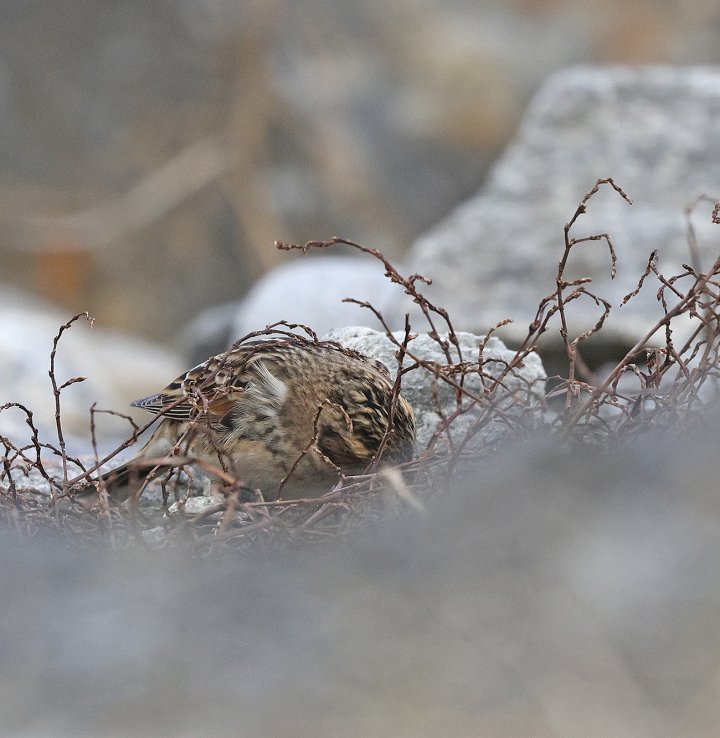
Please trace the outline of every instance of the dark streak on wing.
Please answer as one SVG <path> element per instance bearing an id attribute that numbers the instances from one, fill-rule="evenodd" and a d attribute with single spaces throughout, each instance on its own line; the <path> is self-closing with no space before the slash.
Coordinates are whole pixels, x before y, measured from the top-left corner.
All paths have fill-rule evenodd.
<path id="1" fill-rule="evenodd" d="M 164 393 L 160 393 L 131 402 L 131 406 L 142 408 L 153 414 L 162 414 L 166 417 L 177 419 L 189 419 L 193 411 L 193 407 L 191 403 L 187 401 L 180 402 L 173 407 L 169 407 L 182 398 L 178 396 L 169 395 Z"/>

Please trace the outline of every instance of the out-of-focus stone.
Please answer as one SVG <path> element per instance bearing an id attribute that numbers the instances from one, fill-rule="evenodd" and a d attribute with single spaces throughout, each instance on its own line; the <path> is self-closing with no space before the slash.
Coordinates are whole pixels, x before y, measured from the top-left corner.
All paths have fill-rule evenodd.
<path id="1" fill-rule="evenodd" d="M 332 329 L 351 324 L 377 327 L 378 321 L 370 310 L 342 301 L 347 297 L 369 302 L 381 312 L 392 328 L 399 328 L 409 305 L 400 287 L 391 283 L 384 273 L 384 266 L 376 259 L 345 256 L 311 256 L 290 261 L 275 268 L 259 281 L 239 303 L 211 309 L 200 314 L 185 332 L 183 342 L 189 352 L 192 361 L 199 362 L 211 355 L 225 350 L 235 340 L 251 332 L 263 329 L 267 325 L 283 320 L 306 325 L 320 335 Z"/>
<path id="2" fill-rule="evenodd" d="M 167 538 L 167 529 L 163 526 L 157 526 L 153 528 L 141 530 L 141 535 L 144 542 L 150 545 L 160 545 L 166 542 Z"/>
<path id="3" fill-rule="evenodd" d="M 210 357 L 227 349 L 237 337 L 233 336 L 233 323 L 239 304 L 232 302 L 212 307 L 204 310 L 193 319 L 182 331 L 177 342 L 180 349 L 184 354 L 189 365 L 197 365 Z"/>
<path id="4" fill-rule="evenodd" d="M 16 493 L 32 493 L 40 497 L 49 497 L 53 491 L 51 484 L 42 474 L 36 466 L 24 469 L 18 465 L 12 471 L 12 480 L 3 472 L 0 484 L 0 494 L 9 493 L 13 483 Z M 61 484 L 63 480 L 63 469 L 61 459 L 43 457 L 43 467 L 52 480 Z M 82 472 L 81 467 L 71 461 L 68 461 L 68 477 L 71 478 Z M 80 460 L 88 468 L 93 462 L 91 457 L 83 456 Z M 27 455 L 34 459 L 34 454 L 31 450 Z"/>
<path id="5" fill-rule="evenodd" d="M 61 416 L 64 431 L 71 440 L 67 451 L 75 453 L 89 450 L 90 426 L 89 408 L 95 402 L 101 408 L 130 413 L 129 402 L 161 388 L 182 370 L 182 361 L 172 352 L 149 343 L 92 327 L 81 318 L 61 338 L 56 358 L 56 377 L 59 385 L 74 377 L 83 376 L 86 380 L 66 388 L 61 395 Z M 59 329 L 71 316 L 62 313 L 52 306 L 3 285 L 0 291 L 0 405 L 9 402 L 20 402 L 34 412 L 34 421 L 43 436 L 55 433 L 54 399 L 48 373 L 53 339 Z M 8 409 L 0 413 L 0 433 L 24 442 L 29 438 L 29 429 L 25 423 L 25 416 L 18 409 Z M 98 436 L 102 439 L 127 435 L 130 426 L 124 421 L 104 415 L 97 418 Z M 135 418 L 148 418 L 147 413 L 138 413 Z M 80 449 L 74 448 L 75 441 L 81 445 Z"/>
<path id="6" fill-rule="evenodd" d="M 474 438 L 473 445 L 492 443 L 508 431 L 508 425 L 500 419 L 500 411 L 517 419 L 521 413 L 525 418 L 539 419 L 542 411 L 541 398 L 544 393 L 546 374 L 539 356 L 533 353 L 525 359 L 523 366 L 517 368 L 502 381 L 504 386 L 495 397 L 499 402 L 489 421 Z M 444 381 L 436 381 L 430 372 L 421 367 L 407 373 L 402 379 L 402 394 L 412 406 L 416 417 L 417 443 L 419 452 L 427 444 L 441 419 L 436 400 L 445 416 L 451 415 L 456 409 L 455 390 Z M 394 377 L 397 371 L 396 345 L 383 333 L 362 327 L 348 327 L 328 332 L 324 337 L 382 362 Z M 484 371 L 489 377 L 498 376 L 515 354 L 498 339 L 491 336 L 483 350 Z M 444 366 L 448 361 L 439 344 L 427 334 L 420 334 L 409 343 L 408 350 L 420 358 Z M 459 442 L 487 408 L 484 403 L 457 417 L 452 423 L 449 431 L 453 442 Z M 477 362 L 479 348 L 484 337 L 464 332 L 457 333 L 464 361 Z M 469 391 L 481 397 L 483 391 L 479 374 L 466 375 L 464 386 Z M 402 343 L 404 332 L 394 332 L 394 337 Z M 451 347 L 451 354 L 457 362 L 457 351 Z M 412 361 L 408 358 L 405 362 L 406 366 Z"/>
<path id="7" fill-rule="evenodd" d="M 169 506 L 167 513 L 169 517 L 177 517 L 183 514 L 190 517 L 204 514 L 214 508 L 218 508 L 208 515 L 206 519 L 208 523 L 216 523 L 224 516 L 224 510 L 220 504 L 222 502 L 221 498 L 205 496 L 197 496 L 195 497 L 190 497 L 183 502 L 179 501 L 175 502 Z M 250 517 L 245 512 L 239 511 L 235 511 L 233 517 L 234 523 L 246 523 L 250 521 Z"/>
<path id="8" fill-rule="evenodd" d="M 198 497 L 191 497 L 182 503 L 180 502 L 175 502 L 170 505 L 168 509 L 168 514 L 172 516 L 184 511 L 185 515 L 196 515 L 204 513 L 210 509 L 218 506 L 218 500 L 211 497 L 200 496 Z"/>
<path id="9" fill-rule="evenodd" d="M 653 249 L 660 249 L 659 269 L 668 276 L 683 269 L 681 263 L 690 261 L 684 208 L 701 193 L 720 197 L 720 68 L 600 68 L 576 67 L 551 77 L 536 96 L 519 134 L 493 170 L 486 186 L 472 199 L 415 243 L 410 256 L 410 269 L 434 278 L 428 293 L 449 310 L 456 327 L 482 332 L 505 317 L 516 321 L 503 335 L 524 336 L 541 299 L 555 290 L 555 273 L 563 251 L 563 226 L 598 178 L 612 177 L 634 201 L 632 208 L 608 187 L 594 196 L 570 235 L 577 237 L 608 232 L 618 254 L 618 276 L 611 281 L 608 247 L 602 240 L 580 244 L 571 251 L 566 278 L 593 277 L 590 289 L 616 306 L 601 334 L 606 340 L 632 342 L 662 315 L 651 279 L 639 296 L 620 309 L 621 298 L 635 288 Z M 711 204 L 699 209 L 695 221 L 705 267 L 714 260 L 720 233 L 710 222 Z M 578 300 L 568 309 L 572 332 L 587 330 L 596 322 L 602 311 L 589 300 Z"/>

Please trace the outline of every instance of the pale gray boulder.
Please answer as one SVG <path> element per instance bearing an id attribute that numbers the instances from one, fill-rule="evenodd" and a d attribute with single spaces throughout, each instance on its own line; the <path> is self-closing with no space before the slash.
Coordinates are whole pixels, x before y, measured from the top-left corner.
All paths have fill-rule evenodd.
<path id="1" fill-rule="evenodd" d="M 378 326 L 377 320 L 372 312 L 357 305 L 343 302 L 346 297 L 369 302 L 381 312 L 392 328 L 400 328 L 410 304 L 402 289 L 385 277 L 382 263 L 368 256 L 339 256 L 311 255 L 304 258 L 291 260 L 276 267 L 258 281 L 241 301 L 205 310 L 190 325 L 183 334 L 182 342 L 192 361 L 200 362 L 211 355 L 227 349 L 235 340 L 275 322 L 283 320 L 308 326 L 319 335 L 333 329 L 348 325 Z"/>
<path id="2" fill-rule="evenodd" d="M 546 374 L 539 355 L 532 353 L 525 358 L 522 366 L 517 368 L 503 380 L 504 387 L 498 389 L 495 399 L 500 401 L 496 410 L 490 413 L 490 420 L 474 438 L 473 445 L 493 443 L 509 429 L 501 418 L 500 412 L 532 425 L 541 419 L 543 410 L 542 397 L 544 393 Z M 406 373 L 402 381 L 402 393 L 415 410 L 418 452 L 426 446 L 442 417 L 435 402 L 436 396 L 443 416 L 450 416 L 456 410 L 455 389 L 443 381 L 436 381 L 431 373 L 422 367 Z M 398 366 L 396 355 L 398 348 L 384 333 L 364 327 L 347 327 L 328 332 L 324 337 L 382 362 L 395 378 Z M 487 375 L 498 377 L 515 355 L 498 338 L 490 337 L 483 350 L 484 370 Z M 441 365 L 447 364 L 447 360 L 439 344 L 426 333 L 421 333 L 408 344 L 408 350 L 418 358 Z M 449 427 L 453 443 L 461 441 L 465 434 L 487 409 L 487 404 L 482 404 L 456 418 Z M 458 332 L 458 338 L 464 361 L 477 362 L 479 349 L 484 337 L 465 332 Z M 465 376 L 465 388 L 477 396 L 482 395 L 481 377 L 476 373 Z M 394 336 L 399 342 L 403 342 L 404 332 L 394 332 Z M 458 360 L 456 349 L 450 349 L 454 361 Z M 403 366 L 412 365 L 412 360 L 407 356 Z"/>
<path id="3" fill-rule="evenodd" d="M 635 202 L 631 207 L 607 187 L 594 197 L 572 233 L 576 237 L 609 232 L 618 254 L 618 277 L 611 281 L 609 252 L 603 241 L 580 244 L 571 251 L 567 277 L 593 277 L 592 290 L 616 306 L 600 337 L 626 344 L 633 341 L 663 314 L 655 296 L 658 283 L 651 280 L 636 299 L 619 309 L 621 298 L 635 287 L 653 249 L 660 250 L 659 268 L 668 276 L 682 269 L 681 264 L 690 262 L 684 208 L 701 193 L 720 198 L 720 69 L 707 67 L 685 68 L 653 67 L 617 68 L 576 67 L 554 75 L 543 85 L 530 107 L 520 131 L 492 171 L 483 189 L 413 245 L 408 268 L 433 278 L 428 294 L 449 310 L 456 327 L 481 332 L 504 318 L 516 320 L 503 334 L 518 339 L 524 336 L 542 297 L 554 291 L 556 268 L 563 252 L 563 225 L 570 220 L 581 198 L 599 178 L 612 177 Z M 704 267 L 714 262 L 720 242 L 720 229 L 710 223 L 711 203 L 698 208 L 695 222 Z M 588 300 L 578 300 L 569 310 L 574 333 L 593 326 L 602 311 Z"/>
<path id="4" fill-rule="evenodd" d="M 370 257 L 352 256 L 321 256 L 315 255 L 290 261 L 277 267 L 256 284 L 238 307 L 232 326 L 232 333 L 237 338 L 277 321 L 284 320 L 307 325 L 319 334 L 346 325 L 377 325 L 377 320 L 371 312 L 354 304 L 342 302 L 346 297 L 370 302 L 384 314 L 393 327 L 400 327 L 404 317 L 400 305 L 403 291 L 385 277 L 382 263 Z"/>

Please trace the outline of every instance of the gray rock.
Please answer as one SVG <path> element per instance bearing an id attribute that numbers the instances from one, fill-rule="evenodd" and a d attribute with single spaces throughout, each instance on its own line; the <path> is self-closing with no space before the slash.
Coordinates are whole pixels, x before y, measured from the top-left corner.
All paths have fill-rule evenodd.
<path id="1" fill-rule="evenodd" d="M 370 257 L 315 255 L 292 260 L 277 267 L 261 278 L 240 302 L 213 308 L 200 314 L 185 331 L 183 341 L 194 361 L 202 361 L 210 355 L 223 351 L 236 340 L 254 331 L 261 330 L 267 325 L 283 320 L 306 325 L 320 335 L 332 329 L 347 325 L 377 326 L 378 322 L 371 311 L 343 301 L 346 297 L 367 301 L 380 310 L 392 327 L 399 328 L 409 305 L 401 289 L 384 276 L 384 268 L 380 262 Z"/>
<path id="2" fill-rule="evenodd" d="M 499 410 L 511 415 L 517 420 L 521 414 L 526 421 L 533 422 L 540 419 L 542 411 L 541 397 L 544 393 L 546 374 L 539 356 L 533 353 L 526 358 L 524 364 L 503 380 L 504 386 L 494 398 L 500 400 L 495 412 L 491 413 L 490 421 L 474 439 L 473 445 L 494 443 L 509 428 L 500 418 Z M 408 372 L 402 379 L 402 393 L 415 410 L 418 450 L 422 450 L 430 439 L 441 418 L 434 399 L 434 386 L 443 415 L 448 416 L 456 409 L 455 390 L 444 382 L 435 380 L 432 374 L 422 367 Z M 361 327 L 349 327 L 328 332 L 324 340 L 332 340 L 384 363 L 394 377 L 397 371 L 396 347 L 384 333 Z M 483 350 L 484 370 L 488 375 L 497 377 L 515 354 L 498 339 L 492 336 Z M 425 334 L 420 334 L 409 343 L 408 350 L 420 358 L 442 365 L 448 363 L 437 342 Z M 455 419 L 451 426 L 451 436 L 454 443 L 460 441 L 488 406 L 479 405 Z M 478 361 L 478 348 L 485 337 L 463 332 L 457 333 L 464 361 Z M 476 395 L 482 395 L 480 376 L 476 373 L 466 375 L 465 388 Z M 394 332 L 397 341 L 403 341 L 404 332 Z M 456 361 L 456 352 L 453 348 L 452 355 Z M 412 362 L 406 359 L 405 367 Z"/>
<path id="3" fill-rule="evenodd" d="M 18 493 L 31 493 L 41 497 L 49 497 L 53 491 L 50 483 L 35 466 L 25 470 L 19 464 L 12 469 L 12 481 Z M 62 484 L 63 476 L 63 469 L 61 459 L 54 457 L 50 458 L 43 456 L 43 466 L 49 477 L 54 481 Z M 11 488 L 11 481 L 3 469 L 0 473 L 0 494 L 7 494 Z M 75 463 L 68 461 L 68 473 L 69 479 L 81 473 L 82 469 Z M 80 459 L 87 468 L 92 464 L 92 458 L 85 456 Z M 30 458 L 34 457 L 32 452 L 27 452 Z"/>
<path id="4" fill-rule="evenodd" d="M 449 311 L 457 327 L 480 332 L 508 316 L 517 322 L 502 335 L 524 336 L 542 297 L 553 292 L 555 272 L 563 251 L 563 227 L 598 178 L 612 177 L 634 201 L 632 208 L 608 188 L 594 197 L 572 233 L 576 237 L 609 232 L 618 254 L 618 277 L 611 282 L 608 249 L 601 241 L 575 246 L 568 264 L 568 277 L 593 277 L 593 290 L 616 306 L 603 332 L 606 340 L 632 341 L 662 315 L 655 297 L 657 283 L 648 284 L 634 301 L 618 309 L 622 297 L 635 287 L 653 249 L 660 249 L 660 270 L 670 276 L 689 260 L 684 208 L 701 193 L 720 198 L 720 70 L 716 68 L 601 68 L 579 67 L 563 71 L 548 80 L 537 95 L 516 138 L 495 167 L 484 189 L 413 245 L 409 268 L 434 278 L 430 294 Z M 713 262 L 720 233 L 710 222 L 711 204 L 699 209 L 695 219 L 705 266 Z M 572 331 L 587 330 L 597 319 L 601 311 L 587 299 L 572 305 Z"/>
<path id="5" fill-rule="evenodd" d="M 153 546 L 161 545 L 167 541 L 167 529 L 163 526 L 157 526 L 152 528 L 141 530 L 141 535 L 144 542 Z"/>
<path id="6" fill-rule="evenodd" d="M 217 506 L 219 501 L 211 497 L 199 496 L 201 497 L 191 497 L 183 502 L 175 502 L 168 507 L 168 515 L 172 516 L 183 512 L 189 516 L 201 514 L 207 512 L 209 509 Z"/>
<path id="7" fill-rule="evenodd" d="M 293 260 L 274 269 L 254 286 L 237 310 L 233 326 L 234 337 L 240 337 L 275 321 L 286 320 L 307 325 L 320 335 L 332 329 L 347 325 L 377 325 L 376 319 L 370 311 L 353 304 L 343 302 L 344 297 L 368 301 L 384 313 L 392 326 L 400 327 L 403 312 L 398 308 L 402 291 L 385 277 L 383 265 L 375 259 L 350 256 L 310 256 Z"/>
<path id="8" fill-rule="evenodd" d="M 177 342 L 184 354 L 189 365 L 196 365 L 203 362 L 210 356 L 220 353 L 228 348 L 239 336 L 233 336 L 233 323 L 237 312 L 241 303 L 233 302 L 217 305 L 206 309 L 193 318 L 187 326 L 181 331 Z"/>
<path id="9" fill-rule="evenodd" d="M 171 518 L 175 518 L 183 516 L 190 517 L 206 513 L 210 510 L 216 508 L 216 511 L 208 515 L 203 522 L 210 524 L 217 524 L 222 518 L 225 510 L 221 508 L 222 498 L 214 496 L 195 496 L 185 500 L 175 502 L 168 507 L 167 515 Z M 251 522 L 248 514 L 242 511 L 235 511 L 233 517 L 234 524 Z"/>
<path id="10" fill-rule="evenodd" d="M 49 497 L 53 491 L 50 484 L 36 467 L 25 469 L 17 464 L 12 471 L 12 478 L 17 492 L 34 494 L 40 497 Z M 182 472 L 177 490 L 178 494 L 203 494 L 206 478 L 198 473 L 192 479 Z M 63 480 L 63 468 L 61 458 L 43 450 L 42 462 L 44 468 L 51 479 L 61 484 Z M 151 482 L 144 488 L 140 501 L 140 505 L 152 504 L 155 509 L 163 498 L 163 489 L 160 480 Z M 107 472 L 132 457 L 132 453 L 118 459 L 116 456 L 102 467 L 102 472 Z M 10 491 L 10 480 L 4 470 L 0 469 L 0 494 Z M 87 470 L 96 462 L 94 456 L 81 454 L 77 458 Z M 68 459 L 68 477 L 72 478 L 82 473 L 83 469 Z M 175 482 L 169 485 L 171 500 L 175 492 Z M 31 458 L 35 457 L 31 451 L 26 454 Z M 92 479 L 96 478 L 98 474 L 92 473 Z"/>
<path id="11" fill-rule="evenodd" d="M 63 334 L 56 357 L 56 373 L 58 385 L 75 376 L 87 377 L 86 381 L 74 384 L 61 393 L 63 429 L 69 438 L 68 451 L 74 453 L 89 452 L 90 431 L 89 409 L 94 401 L 101 408 L 130 413 L 129 402 L 161 388 L 183 369 L 181 360 L 170 351 L 153 344 L 89 326 L 82 318 Z M 71 316 L 52 306 L 3 285 L 0 291 L 0 405 L 9 402 L 21 402 L 34 412 L 34 420 L 45 440 L 55 441 L 54 399 L 48 373 L 53 338 Z M 26 443 L 30 433 L 24 415 L 17 408 L 0 412 L 0 433 Z M 124 421 L 104 415 L 97 420 L 99 438 L 114 441 L 128 434 L 129 425 Z M 135 413 L 137 420 L 148 419 L 147 413 Z"/>

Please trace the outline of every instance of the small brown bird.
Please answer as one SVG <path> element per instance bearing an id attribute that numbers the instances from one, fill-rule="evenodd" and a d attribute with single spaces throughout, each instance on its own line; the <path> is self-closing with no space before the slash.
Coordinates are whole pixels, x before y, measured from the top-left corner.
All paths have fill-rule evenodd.
<path id="1" fill-rule="evenodd" d="M 219 468 L 224 464 L 250 487 L 261 490 L 265 500 L 320 495 L 340 471 L 349 474 L 362 472 L 381 449 L 382 463 L 397 464 L 413 458 L 415 431 L 413 408 L 399 395 L 393 411 L 392 425 L 383 444 L 391 408 L 393 387 L 389 372 L 383 364 L 333 344 L 289 337 L 244 343 L 184 373 L 159 393 L 131 403 L 163 417 L 147 444 L 127 463 L 103 475 L 111 497 L 124 500 L 151 470 L 136 463 L 139 458 L 154 458 L 174 452 L 205 460 Z"/>

